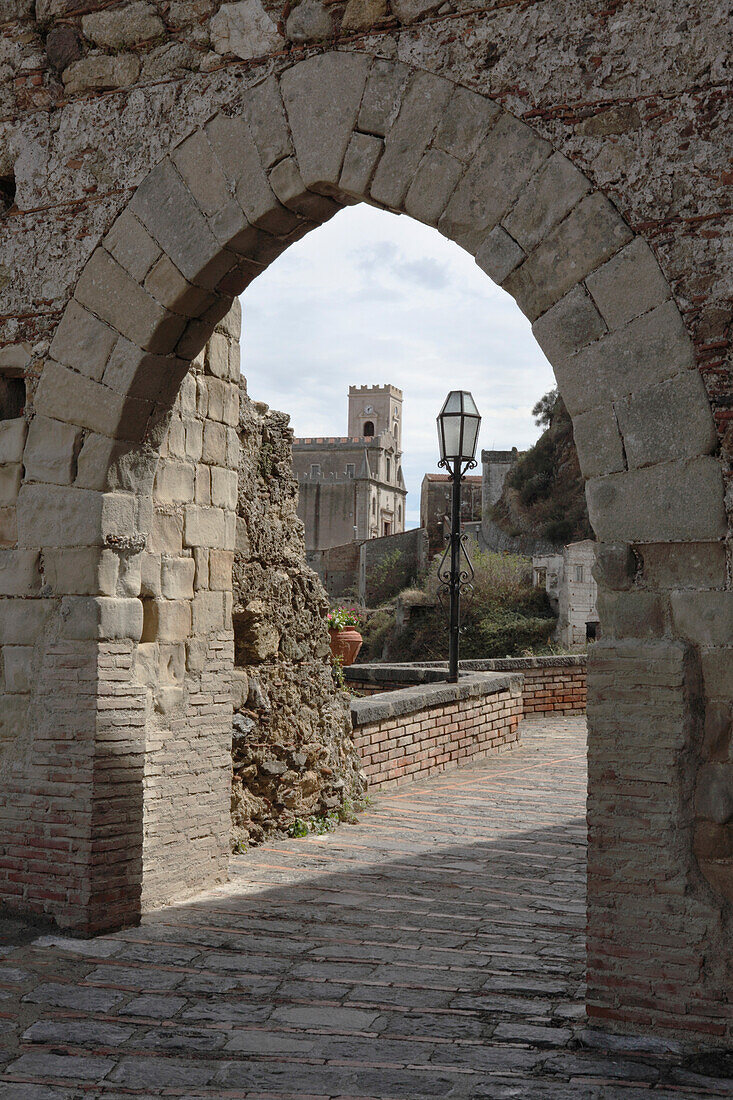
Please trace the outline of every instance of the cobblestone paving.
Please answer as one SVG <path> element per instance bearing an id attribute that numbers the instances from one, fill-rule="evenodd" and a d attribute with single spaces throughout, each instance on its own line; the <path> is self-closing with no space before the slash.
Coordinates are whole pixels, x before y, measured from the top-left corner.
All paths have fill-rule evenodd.
<path id="1" fill-rule="evenodd" d="M 581 718 L 526 721 L 519 750 L 378 797 L 359 823 L 323 837 L 275 842 L 234 860 L 232 882 L 224 888 L 147 917 L 139 928 L 82 942 L 7 924 L 0 954 L 0 1100 L 120 1100 L 124 1097 L 232 1098 L 274 1100 L 469 1098 L 581 1098 L 620 1100 L 733 1096 L 733 1081 L 704 1075 L 670 1043 L 615 1039 L 587 1030 L 583 1013 L 585 726 Z"/>

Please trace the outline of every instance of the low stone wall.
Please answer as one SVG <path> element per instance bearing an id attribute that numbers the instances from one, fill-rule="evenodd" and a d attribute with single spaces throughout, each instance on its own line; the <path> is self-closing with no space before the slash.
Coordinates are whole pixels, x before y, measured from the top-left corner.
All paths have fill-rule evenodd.
<path id="1" fill-rule="evenodd" d="M 562 712 L 567 715 L 585 714 L 587 700 L 586 671 L 587 659 L 585 653 L 576 655 L 461 661 L 461 672 L 490 672 L 521 673 L 524 682 L 522 694 L 524 714 L 542 714 Z M 444 681 L 446 664 L 437 663 L 390 664 L 353 665 L 344 670 L 348 686 L 364 696 L 397 690 L 411 684 L 426 684 Z"/>
<path id="2" fill-rule="evenodd" d="M 351 704 L 354 743 L 362 761 L 362 768 L 371 789 L 396 786 L 511 747 L 519 740 L 518 726 L 522 716 L 522 678 L 519 674 L 466 672 L 455 685 L 430 676 L 420 684 L 382 692 L 379 698 L 353 698 Z"/>

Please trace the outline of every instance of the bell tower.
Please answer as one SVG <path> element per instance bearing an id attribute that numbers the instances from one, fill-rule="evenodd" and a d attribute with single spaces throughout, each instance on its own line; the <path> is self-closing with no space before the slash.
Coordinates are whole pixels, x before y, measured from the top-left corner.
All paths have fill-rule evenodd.
<path id="1" fill-rule="evenodd" d="M 395 435 L 398 453 L 402 451 L 402 391 L 391 385 L 381 386 L 350 386 L 348 396 L 348 436 L 353 437 L 375 437 L 385 430 L 391 431 Z"/>

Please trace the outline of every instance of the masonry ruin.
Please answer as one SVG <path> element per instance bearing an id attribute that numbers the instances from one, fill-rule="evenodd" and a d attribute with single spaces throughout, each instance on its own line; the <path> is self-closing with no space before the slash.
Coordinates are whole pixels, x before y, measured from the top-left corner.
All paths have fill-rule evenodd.
<path id="1" fill-rule="evenodd" d="M 431 4 L 422 0 L 287 7 L 254 1 L 160 4 L 12 0 L 3 7 L 0 144 L 0 376 L 0 577 L 1 715 L 0 897 L 5 904 L 87 934 L 136 922 L 141 911 L 225 878 L 228 852 L 234 644 L 229 564 L 236 547 L 238 372 L 212 351 L 202 370 L 192 366 L 239 293 L 289 244 L 354 202 L 365 201 L 424 221 L 474 255 L 481 268 L 516 299 L 553 366 L 573 424 L 598 549 L 599 610 L 603 634 L 588 668 L 589 725 L 588 1014 L 604 1027 L 668 1032 L 706 1043 L 730 1043 L 733 762 L 731 742 L 731 589 L 727 556 L 731 386 L 728 222 L 727 6 L 676 4 Z M 201 497 L 176 465 L 201 432 Z"/>

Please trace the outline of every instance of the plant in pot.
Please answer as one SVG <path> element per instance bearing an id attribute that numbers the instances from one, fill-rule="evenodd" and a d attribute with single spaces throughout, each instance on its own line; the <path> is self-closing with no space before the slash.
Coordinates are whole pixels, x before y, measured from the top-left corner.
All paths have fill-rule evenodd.
<path id="1" fill-rule="evenodd" d="M 338 659 L 341 665 L 345 667 L 352 664 L 356 658 L 362 645 L 363 639 L 357 628 L 362 622 L 362 616 L 358 610 L 353 608 L 338 607 L 331 610 L 327 616 L 327 624 L 329 632 L 331 653 L 334 659 Z"/>

